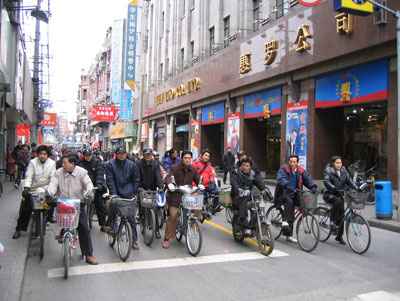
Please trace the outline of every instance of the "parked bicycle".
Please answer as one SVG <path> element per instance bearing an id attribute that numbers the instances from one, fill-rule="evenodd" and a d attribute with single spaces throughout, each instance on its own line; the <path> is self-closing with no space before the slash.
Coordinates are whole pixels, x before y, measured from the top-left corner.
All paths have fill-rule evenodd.
<path id="1" fill-rule="evenodd" d="M 314 214 L 317 218 L 320 229 L 320 236 L 319 240 L 323 242 L 327 241 L 332 233 L 338 232 L 338 228 L 344 224 L 348 243 L 353 252 L 360 254 L 365 253 L 369 248 L 371 241 L 371 234 L 370 227 L 367 220 L 356 211 L 364 208 L 368 198 L 369 197 L 365 193 L 354 190 L 346 189 L 341 191 L 344 195 L 343 197 L 347 205 L 346 208 L 341 216 L 341 221 L 335 228 L 331 228 L 331 204 L 325 202 L 325 206 L 320 206 L 315 209 Z"/>
<path id="2" fill-rule="evenodd" d="M 363 190 L 367 197 L 365 202 L 367 205 L 371 205 L 375 204 L 375 182 L 379 179 L 380 175 L 378 170 L 379 166 L 378 164 L 374 165 L 369 169 L 363 172 L 360 171 L 362 162 L 363 161 L 359 160 L 348 167 L 349 170 L 353 176 L 354 183 L 358 186 L 364 186 Z"/>
<path id="3" fill-rule="evenodd" d="M 241 226 L 240 221 L 239 210 L 235 209 L 232 209 L 233 216 L 232 221 L 232 231 L 235 241 L 241 243 L 246 238 L 251 238 L 256 237 L 257 239 L 259 251 L 264 255 L 267 256 L 273 252 L 274 246 L 274 239 L 271 232 L 269 224 L 267 222 L 265 213 L 266 203 L 261 194 L 251 194 L 251 201 L 247 202 L 248 215 L 247 218 L 249 226 L 246 230 Z"/>
<path id="4" fill-rule="evenodd" d="M 117 212 L 114 223 L 112 226 L 113 230 L 114 231 L 108 232 L 108 239 L 110 247 L 114 247 L 116 241 L 117 243 L 117 248 L 120 259 L 124 261 L 128 260 L 131 252 L 132 240 L 132 230 L 131 223 L 135 225 L 137 224 L 135 217 L 136 218 L 138 211 L 138 206 L 136 197 L 131 199 L 121 198 L 116 196 L 112 196 L 112 202 L 111 206 L 116 206 Z"/>
<path id="5" fill-rule="evenodd" d="M 312 252 L 317 246 L 319 241 L 320 231 L 316 217 L 312 213 L 317 205 L 317 195 L 308 190 L 302 191 L 296 190 L 300 199 L 300 204 L 295 213 L 294 224 L 296 224 L 296 233 L 298 244 L 303 251 Z M 277 208 L 273 204 L 268 210 L 266 216 L 271 225 L 271 231 L 275 240 L 279 239 L 283 231 L 282 226 L 282 208 Z"/>
<path id="6" fill-rule="evenodd" d="M 139 192 L 140 207 L 139 212 L 139 221 L 140 229 L 144 239 L 145 245 L 150 246 L 154 240 L 155 235 L 156 225 L 155 208 L 157 208 L 157 204 L 156 191 L 153 191 L 140 189 Z"/>

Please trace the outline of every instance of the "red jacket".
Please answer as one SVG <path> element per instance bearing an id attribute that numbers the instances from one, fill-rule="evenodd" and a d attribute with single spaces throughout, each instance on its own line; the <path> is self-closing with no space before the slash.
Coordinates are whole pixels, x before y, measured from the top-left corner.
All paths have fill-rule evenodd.
<path id="1" fill-rule="evenodd" d="M 207 163 L 205 167 L 204 161 L 199 158 L 198 158 L 194 160 L 193 159 L 192 165 L 196 167 L 198 172 L 199 176 L 203 177 L 203 184 L 206 188 L 210 183 L 210 182 L 214 182 L 215 184 L 215 177 L 213 172 L 212 167 L 210 162 Z"/>

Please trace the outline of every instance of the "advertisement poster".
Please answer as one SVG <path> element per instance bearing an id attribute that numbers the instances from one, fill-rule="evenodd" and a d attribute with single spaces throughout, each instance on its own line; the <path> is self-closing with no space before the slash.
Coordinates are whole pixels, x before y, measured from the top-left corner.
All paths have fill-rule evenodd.
<path id="1" fill-rule="evenodd" d="M 224 100 L 219 102 L 207 105 L 202 107 L 202 125 L 209 125 L 213 124 L 222 123 L 224 122 L 225 108 L 225 104 Z"/>
<path id="2" fill-rule="evenodd" d="M 199 131 L 199 120 L 192 120 L 190 126 L 191 124 L 191 150 L 193 154 L 193 159 L 198 158 L 199 154 L 199 136 L 200 138 Z"/>
<path id="3" fill-rule="evenodd" d="M 235 112 L 237 113 L 232 113 L 228 114 L 228 121 L 227 142 L 227 147 L 231 147 L 231 151 L 235 156 L 236 159 L 236 155 L 239 150 L 239 145 L 240 139 L 239 141 L 240 135 L 240 130 L 239 132 L 240 126 L 240 112 Z"/>
<path id="4" fill-rule="evenodd" d="M 129 121 L 131 120 L 131 90 L 121 90 L 120 112 L 120 120 L 124 120 Z"/>
<path id="5" fill-rule="evenodd" d="M 285 158 L 287 163 L 290 155 L 294 154 L 299 156 L 299 165 L 304 168 L 306 168 L 307 162 L 307 135 L 308 129 L 307 125 L 308 121 L 308 101 L 299 101 L 301 102 L 288 103 L 287 108 L 286 140 L 286 156 Z"/>
<path id="6" fill-rule="evenodd" d="M 119 120 L 119 107 L 109 106 L 94 106 L 88 110 L 88 115 L 93 121 L 114 122 Z"/>
<path id="7" fill-rule="evenodd" d="M 55 113 L 46 113 L 45 111 L 44 116 L 44 117 L 41 121 L 39 125 L 42 126 L 46 126 L 55 127 L 57 122 L 57 114 Z"/>
<path id="8" fill-rule="evenodd" d="M 276 87 L 278 88 L 274 88 L 258 92 L 246 95 L 245 94 L 244 101 L 244 118 L 255 118 L 264 116 L 265 109 L 269 111 L 271 115 L 281 115 L 281 99 L 282 91 L 281 87 Z"/>

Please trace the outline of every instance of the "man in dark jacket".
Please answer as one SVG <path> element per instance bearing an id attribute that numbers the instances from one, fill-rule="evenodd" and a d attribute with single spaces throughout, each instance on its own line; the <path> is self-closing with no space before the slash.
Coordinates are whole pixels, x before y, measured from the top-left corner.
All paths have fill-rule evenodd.
<path id="1" fill-rule="evenodd" d="M 159 165 L 157 161 L 153 159 L 153 150 L 150 148 L 145 148 L 143 151 L 143 159 L 141 159 L 136 163 L 139 169 L 140 179 L 140 188 L 147 190 L 156 191 L 158 188 L 159 190 L 163 189 L 163 182 L 161 178 L 161 173 Z M 161 237 L 159 230 L 158 219 L 156 219 L 156 226 L 155 237 L 160 240 Z"/>
<path id="2" fill-rule="evenodd" d="M 102 232 L 106 232 L 105 223 L 106 225 L 106 212 L 103 200 L 102 195 L 105 191 L 104 167 L 100 159 L 94 157 L 92 151 L 86 148 L 83 152 L 83 158 L 79 160 L 77 165 L 87 170 L 90 178 L 94 187 L 97 187 L 94 200 L 94 204 L 96 209 L 96 213 L 98 217 L 98 221 Z"/>
<path id="3" fill-rule="evenodd" d="M 127 159 L 127 152 L 124 146 L 119 146 L 116 150 L 116 158 L 106 165 L 106 182 L 111 196 L 112 195 L 117 195 L 121 197 L 130 199 L 134 197 L 138 192 L 140 180 L 139 170 L 135 163 Z M 107 224 L 109 225 L 113 225 L 117 212 L 117 208 L 111 204 Z M 133 239 L 132 248 L 137 251 L 139 248 L 137 241 L 137 236 L 136 225 L 132 223 L 132 235 Z M 108 232 L 113 228 L 107 227 Z"/>
<path id="4" fill-rule="evenodd" d="M 284 205 L 282 216 L 282 225 L 283 233 L 287 236 L 287 240 L 291 242 L 298 242 L 292 235 L 293 231 L 294 213 L 295 207 L 300 205 L 299 195 L 295 190 L 301 191 L 304 185 L 314 193 L 316 193 L 317 187 L 311 176 L 305 169 L 298 165 L 299 157 L 296 155 L 290 155 L 288 163 L 281 166 L 277 175 L 277 181 L 274 198 L 274 203 L 277 209 Z"/>
<path id="5" fill-rule="evenodd" d="M 231 172 L 234 167 L 235 163 L 235 158 L 231 151 L 231 147 L 227 147 L 227 152 L 223 155 L 222 160 L 223 167 L 224 173 L 223 180 L 223 184 L 226 184 L 226 182 L 228 171 L 231 177 Z"/>
<path id="6" fill-rule="evenodd" d="M 183 151 L 181 155 L 182 161 L 172 166 L 165 180 L 169 190 L 168 194 L 169 214 L 166 225 L 164 240 L 162 246 L 165 249 L 169 248 L 169 239 L 175 238 L 176 234 L 176 230 L 178 215 L 182 197 L 182 193 L 175 191 L 175 187 L 171 180 L 171 177 L 174 176 L 175 182 L 178 186 L 187 185 L 192 185 L 193 181 L 197 186 L 198 184 L 200 189 L 204 190 L 204 187 L 201 183 L 199 186 L 200 177 L 197 171 L 197 168 L 191 165 L 192 153 L 189 151 Z M 196 214 L 200 213 L 196 210 Z"/>

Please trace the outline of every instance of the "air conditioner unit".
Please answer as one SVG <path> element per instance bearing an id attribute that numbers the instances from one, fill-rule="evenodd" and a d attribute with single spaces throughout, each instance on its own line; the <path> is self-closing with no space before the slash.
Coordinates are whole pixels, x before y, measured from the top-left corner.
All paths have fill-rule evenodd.
<path id="1" fill-rule="evenodd" d="M 378 10 L 374 12 L 374 25 L 385 25 L 387 22 L 387 15 L 385 10 L 381 8 L 378 9 Z M 377 3 L 381 4 L 386 7 L 386 0 L 376 0 Z"/>

